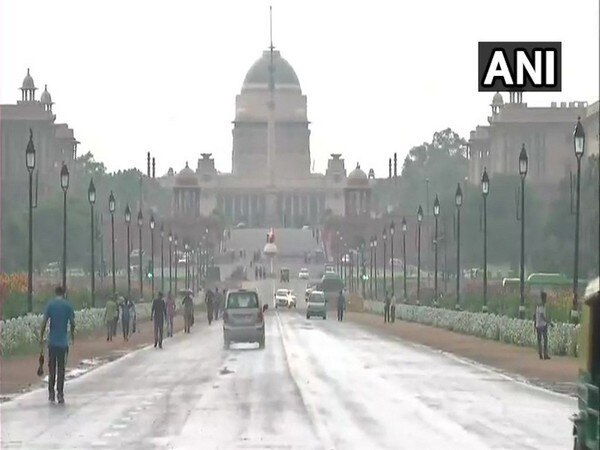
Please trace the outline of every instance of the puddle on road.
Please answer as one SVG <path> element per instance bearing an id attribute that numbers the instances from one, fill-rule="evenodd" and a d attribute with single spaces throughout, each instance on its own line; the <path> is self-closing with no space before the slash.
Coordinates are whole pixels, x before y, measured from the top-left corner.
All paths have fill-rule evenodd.
<path id="1" fill-rule="evenodd" d="M 226 366 L 222 369 L 221 369 L 219 373 L 222 375 L 225 375 L 230 374 L 235 372 L 229 369 Z"/>

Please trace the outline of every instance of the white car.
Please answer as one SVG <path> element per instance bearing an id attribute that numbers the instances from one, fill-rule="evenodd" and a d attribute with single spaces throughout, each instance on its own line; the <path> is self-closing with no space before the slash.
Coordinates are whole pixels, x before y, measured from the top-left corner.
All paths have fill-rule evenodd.
<path id="1" fill-rule="evenodd" d="M 308 280 L 309 278 L 309 272 L 307 268 L 302 268 L 300 271 L 298 276 L 300 280 L 301 279 Z"/>
<path id="2" fill-rule="evenodd" d="M 296 297 L 292 290 L 286 289 L 278 289 L 275 294 L 275 308 L 284 307 L 290 308 L 292 307 L 296 308 Z"/>

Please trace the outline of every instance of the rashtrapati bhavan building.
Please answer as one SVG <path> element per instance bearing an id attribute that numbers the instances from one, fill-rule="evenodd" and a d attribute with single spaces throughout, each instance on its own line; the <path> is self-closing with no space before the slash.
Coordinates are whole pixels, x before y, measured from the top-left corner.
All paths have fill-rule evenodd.
<path id="1" fill-rule="evenodd" d="M 307 97 L 303 93 L 295 71 L 279 52 L 272 49 L 264 51 L 262 55 L 250 68 L 245 77 L 241 90 L 235 101 L 235 118 L 233 122 L 232 173 L 219 173 L 215 167 L 215 162 L 210 153 L 202 153 L 195 168 L 188 165 L 176 174 L 171 168 L 161 183 L 172 190 L 172 216 L 180 219 L 206 217 L 217 209 L 230 224 L 244 223 L 249 227 L 268 226 L 296 227 L 320 223 L 326 214 L 353 216 L 369 215 L 371 208 L 371 180 L 358 165 L 348 174 L 341 154 L 331 154 L 325 174 L 311 173 L 310 132 L 307 111 Z"/>

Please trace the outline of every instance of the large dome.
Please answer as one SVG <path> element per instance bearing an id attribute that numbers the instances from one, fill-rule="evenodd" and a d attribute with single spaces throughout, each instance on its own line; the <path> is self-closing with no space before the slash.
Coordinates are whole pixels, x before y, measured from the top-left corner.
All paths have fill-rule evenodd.
<path id="1" fill-rule="evenodd" d="M 262 56 L 253 64 L 247 73 L 241 90 L 257 88 L 268 89 L 270 76 L 269 72 L 271 56 L 269 50 L 263 52 Z M 281 56 L 279 51 L 273 51 L 273 63 L 274 71 L 273 75 L 275 84 L 275 87 L 292 88 L 300 89 L 300 84 L 297 76 L 291 65 Z"/>

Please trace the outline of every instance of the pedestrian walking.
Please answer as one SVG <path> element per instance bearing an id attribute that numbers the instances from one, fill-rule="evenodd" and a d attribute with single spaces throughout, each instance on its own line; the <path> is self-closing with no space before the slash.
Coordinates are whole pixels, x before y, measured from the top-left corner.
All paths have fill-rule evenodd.
<path id="1" fill-rule="evenodd" d="M 115 301 L 116 307 L 115 311 L 112 326 L 113 324 L 112 335 L 114 337 L 115 337 L 117 333 L 117 328 L 119 320 L 119 302 L 118 297 L 115 297 Z"/>
<path id="2" fill-rule="evenodd" d="M 208 321 L 209 325 L 211 325 L 213 318 L 214 296 L 214 295 L 211 289 L 208 289 L 205 296 L 205 300 L 207 312 Z"/>
<path id="3" fill-rule="evenodd" d="M 390 311 L 391 299 L 389 295 L 389 292 L 385 291 L 384 314 L 384 323 L 386 323 L 390 321 Z"/>
<path id="4" fill-rule="evenodd" d="M 396 313 L 396 304 L 397 300 L 395 294 L 392 294 L 390 304 L 390 318 L 392 323 L 395 323 Z"/>
<path id="5" fill-rule="evenodd" d="M 106 341 L 112 341 L 114 336 L 113 332 L 115 320 L 115 318 L 118 314 L 118 307 L 116 302 L 113 297 L 109 297 L 106 303 L 105 308 L 105 312 L 104 319 L 106 327 L 107 336 Z"/>
<path id="6" fill-rule="evenodd" d="M 551 324 L 547 316 L 546 309 L 546 304 L 547 294 L 543 290 L 540 294 L 540 302 L 536 307 L 534 315 L 534 329 L 536 333 L 539 357 L 541 359 L 550 359 L 548 352 L 548 338 L 547 334 L 548 328 Z"/>
<path id="7" fill-rule="evenodd" d="M 215 295 L 213 308 L 214 310 L 214 321 L 218 320 L 220 310 L 222 301 L 222 296 L 217 287 L 216 286 L 215 291 Z"/>
<path id="8" fill-rule="evenodd" d="M 135 303 L 130 299 L 128 299 L 128 305 L 130 313 L 130 328 L 131 334 L 135 334 L 136 332 L 136 319 L 137 319 Z"/>
<path id="9" fill-rule="evenodd" d="M 162 349 L 163 333 L 164 324 L 166 313 L 166 306 L 165 302 L 163 298 L 163 293 L 159 291 L 157 298 L 153 300 L 152 308 L 151 313 L 151 318 L 154 322 L 154 345 L 155 349 L 157 346 Z"/>
<path id="10" fill-rule="evenodd" d="M 167 337 L 173 337 L 173 327 L 176 305 L 173 297 L 170 291 L 167 297 L 166 305 L 167 313 Z"/>
<path id="11" fill-rule="evenodd" d="M 184 333 L 190 333 L 190 329 L 192 324 L 193 311 L 194 307 L 193 300 L 190 294 L 188 293 L 184 296 L 182 304 L 184 309 Z"/>
<path id="12" fill-rule="evenodd" d="M 337 317 L 338 321 L 343 321 L 343 317 L 344 311 L 346 307 L 346 302 L 345 297 L 343 293 L 343 290 L 340 290 L 337 302 Z"/>
<path id="13" fill-rule="evenodd" d="M 125 298 L 121 296 L 119 300 L 120 300 L 119 304 L 121 311 L 121 318 L 123 337 L 125 341 L 129 341 L 130 317 L 130 308 L 128 302 Z"/>
<path id="14" fill-rule="evenodd" d="M 55 383 L 58 396 L 58 403 L 64 403 L 64 387 L 66 358 L 68 353 L 69 345 L 67 330 L 67 324 L 70 323 L 71 342 L 74 342 L 75 325 L 73 308 L 69 301 L 65 298 L 63 286 L 58 286 L 55 290 L 55 298 L 49 301 L 45 308 L 40 333 L 40 342 L 41 354 L 43 354 L 43 345 L 44 335 L 47 323 L 50 321 L 50 327 L 48 337 L 48 363 L 49 375 L 48 384 L 49 402 L 55 402 Z"/>

